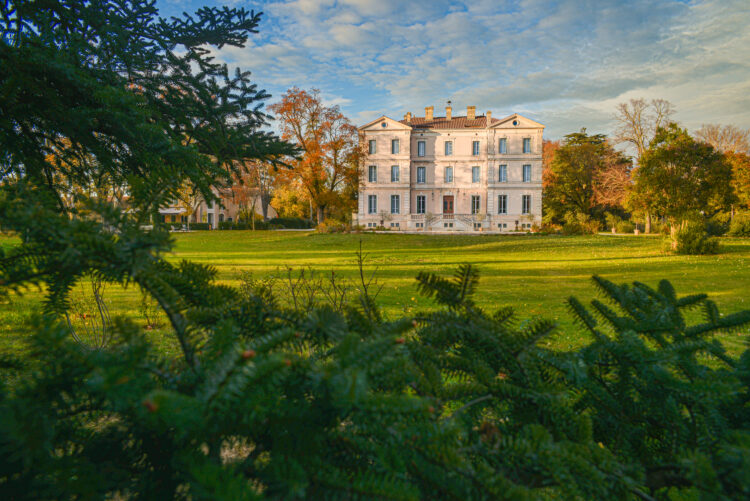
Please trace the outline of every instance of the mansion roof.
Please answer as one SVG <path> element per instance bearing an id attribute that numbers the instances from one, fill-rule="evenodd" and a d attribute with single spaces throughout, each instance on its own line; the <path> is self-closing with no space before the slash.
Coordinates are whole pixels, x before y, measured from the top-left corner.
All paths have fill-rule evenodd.
<path id="1" fill-rule="evenodd" d="M 477 116 L 473 121 L 464 116 L 459 116 L 453 117 L 449 120 L 445 117 L 435 117 L 428 122 L 424 117 L 412 117 L 409 122 L 405 119 L 398 122 L 410 126 L 415 129 L 452 129 L 475 128 L 485 128 L 489 125 L 502 121 L 492 117 L 491 123 L 487 124 L 486 116 Z"/>

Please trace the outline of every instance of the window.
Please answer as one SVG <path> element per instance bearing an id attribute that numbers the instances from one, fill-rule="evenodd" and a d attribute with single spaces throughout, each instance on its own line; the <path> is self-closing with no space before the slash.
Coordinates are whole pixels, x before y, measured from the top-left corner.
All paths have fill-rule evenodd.
<path id="1" fill-rule="evenodd" d="M 527 183 L 532 181 L 531 180 L 531 165 L 523 165 L 523 182 Z"/>
<path id="2" fill-rule="evenodd" d="M 418 148 L 417 149 L 417 153 L 419 157 L 424 157 L 425 155 L 425 141 L 418 141 L 417 144 Z"/>
<path id="3" fill-rule="evenodd" d="M 391 195 L 391 214 L 399 214 L 400 212 L 400 196 L 398 195 Z"/>
<path id="4" fill-rule="evenodd" d="M 524 138 L 523 141 L 523 153 L 530 153 L 531 151 L 530 138 Z"/>
<path id="5" fill-rule="evenodd" d="M 498 153 L 503 154 L 507 153 L 507 139 L 505 138 L 500 138 L 499 140 Z"/>
<path id="6" fill-rule="evenodd" d="M 476 156 L 480 154 L 480 142 L 478 141 L 473 141 L 472 146 L 472 155 Z"/>
<path id="7" fill-rule="evenodd" d="M 369 154 L 375 154 L 376 152 L 376 140 L 369 140 L 368 150 Z"/>
<path id="8" fill-rule="evenodd" d="M 426 208 L 426 196 L 424 195 L 418 195 L 416 198 L 416 203 L 417 207 L 416 212 L 418 214 L 425 214 Z"/>
<path id="9" fill-rule="evenodd" d="M 445 155 L 447 156 L 451 156 L 453 152 L 453 142 L 451 141 L 446 141 L 445 144 Z"/>
<path id="10" fill-rule="evenodd" d="M 474 214 L 479 214 L 480 210 L 480 196 L 476 195 L 472 195 L 471 200 L 471 213 Z"/>
<path id="11" fill-rule="evenodd" d="M 498 198 L 498 214 L 507 214 L 507 195 L 499 195 Z"/>
<path id="12" fill-rule="evenodd" d="M 500 165 L 498 171 L 498 181 L 503 183 L 507 182 L 507 165 Z"/>
<path id="13" fill-rule="evenodd" d="M 417 183 L 422 184 L 426 183 L 426 168 L 424 167 L 417 167 Z"/>
<path id="14" fill-rule="evenodd" d="M 531 203 L 531 195 L 523 195 L 522 198 L 522 214 L 528 214 L 530 213 Z"/>
<path id="15" fill-rule="evenodd" d="M 446 167 L 445 170 L 445 182 L 448 183 L 452 183 L 453 181 L 453 168 L 451 167 Z"/>
<path id="16" fill-rule="evenodd" d="M 395 155 L 399 153 L 400 146 L 399 144 L 399 140 L 394 138 L 391 142 L 391 153 Z"/>
<path id="17" fill-rule="evenodd" d="M 368 175 L 368 181 L 373 183 L 377 182 L 377 167 L 375 166 L 369 166 Z"/>
<path id="18" fill-rule="evenodd" d="M 480 181 L 480 167 L 476 166 L 475 166 L 473 167 L 472 168 L 472 183 L 479 183 Z"/>
<path id="19" fill-rule="evenodd" d="M 368 213 L 371 214 L 376 214 L 377 212 L 377 196 L 375 195 L 368 195 Z"/>
<path id="20" fill-rule="evenodd" d="M 391 166 L 391 182 L 399 182 L 399 166 L 397 165 L 393 165 L 395 166 Z"/>

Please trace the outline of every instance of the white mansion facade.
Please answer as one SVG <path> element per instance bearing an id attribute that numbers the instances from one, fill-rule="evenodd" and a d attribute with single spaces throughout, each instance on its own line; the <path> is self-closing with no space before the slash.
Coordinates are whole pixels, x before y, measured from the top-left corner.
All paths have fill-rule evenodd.
<path id="1" fill-rule="evenodd" d="M 426 107 L 424 117 L 413 117 L 408 112 L 400 122 L 383 116 L 359 128 L 367 154 L 361 171 L 356 224 L 371 228 L 382 226 L 390 229 L 448 231 L 521 231 L 541 223 L 542 191 L 542 138 L 544 126 L 517 114 L 500 119 L 492 118 L 490 112 L 476 117 L 475 107 L 469 105 L 466 116 L 452 116 L 452 108 L 448 106 L 444 117 L 433 117 L 433 107 Z"/>

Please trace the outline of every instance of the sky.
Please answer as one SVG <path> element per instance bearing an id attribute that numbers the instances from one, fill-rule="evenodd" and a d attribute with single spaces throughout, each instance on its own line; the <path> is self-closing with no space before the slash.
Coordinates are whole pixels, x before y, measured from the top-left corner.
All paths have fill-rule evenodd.
<path id="1" fill-rule="evenodd" d="M 327 105 L 338 105 L 355 124 L 362 125 L 384 115 L 400 120 L 407 111 L 422 117 L 426 106 L 435 106 L 435 115 L 443 115 L 446 102 L 451 99 L 454 115 L 465 115 L 466 105 L 476 105 L 478 114 L 490 110 L 496 118 L 518 113 L 545 124 L 545 138 L 558 139 L 585 126 L 590 133 L 611 133 L 615 127 L 614 114 L 617 104 L 633 98 L 664 98 L 676 105 L 675 119 L 692 132 L 707 123 L 731 124 L 750 129 L 750 0 L 663 1 L 653 0 L 510 1 L 490 0 L 282 0 L 263 2 L 236 0 L 157 0 L 161 16 L 191 12 L 204 5 L 227 5 L 263 12 L 258 34 L 252 35 L 245 48 L 225 47 L 215 55 L 230 66 L 250 70 L 259 86 L 274 95 L 267 103 L 275 103 L 288 88 L 319 89 Z"/>

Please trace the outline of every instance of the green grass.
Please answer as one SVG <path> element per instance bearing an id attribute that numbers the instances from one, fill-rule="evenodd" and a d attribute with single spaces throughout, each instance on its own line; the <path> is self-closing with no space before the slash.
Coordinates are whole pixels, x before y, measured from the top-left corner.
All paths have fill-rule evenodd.
<path id="1" fill-rule="evenodd" d="M 250 271 L 257 277 L 273 273 L 287 265 L 297 268 L 307 266 L 322 271 L 334 270 L 343 276 L 354 278 L 356 271 L 355 253 L 361 240 L 368 257 L 368 268 L 378 267 L 377 278 L 384 287 L 378 299 L 388 316 L 430 308 L 433 304 L 416 293 L 414 277 L 421 269 L 450 275 L 458 263 L 473 263 L 482 274 L 476 300 L 481 307 L 488 309 L 509 305 L 517 309 L 521 317 L 542 316 L 557 320 L 561 330 L 549 343 L 560 350 L 576 347 L 585 341 L 585 337 L 572 322 L 564 301 L 571 294 L 586 302 L 597 295 L 589 279 L 594 273 L 619 283 L 637 280 L 655 286 L 661 278 L 670 279 L 680 295 L 707 292 L 725 314 L 750 307 L 746 298 L 750 289 L 750 239 L 722 239 L 722 253 L 715 256 L 676 256 L 663 254 L 661 238 L 650 236 L 592 236 L 588 237 L 459 235 L 439 236 L 392 234 L 318 234 L 305 232 L 226 231 L 177 234 L 175 250 L 169 259 L 186 259 L 215 266 L 220 282 L 237 286 L 240 271 Z M 0 351 L 18 348 L 25 334 L 24 321 L 40 304 L 42 293 L 31 289 L 23 297 L 13 296 L 9 303 L 0 304 L 0 328 L 4 334 L 0 342 Z M 142 323 L 137 310 L 139 295 L 138 290 L 109 287 L 107 298 L 112 314 L 127 314 Z M 174 341 L 165 327 L 148 334 L 168 353 L 175 349 Z M 738 350 L 746 336 L 724 335 L 730 350 Z M 16 240 L 0 237 L 0 245 L 11 246 Z"/>

